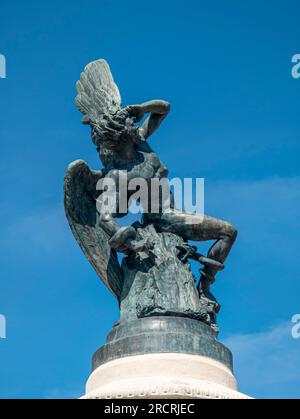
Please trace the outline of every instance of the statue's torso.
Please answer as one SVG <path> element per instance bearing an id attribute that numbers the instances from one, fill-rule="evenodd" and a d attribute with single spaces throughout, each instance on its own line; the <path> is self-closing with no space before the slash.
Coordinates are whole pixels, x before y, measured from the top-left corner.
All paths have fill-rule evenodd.
<path id="1" fill-rule="evenodd" d="M 115 160 L 110 166 L 107 170 L 105 174 L 106 177 L 118 177 L 121 171 L 126 173 L 128 182 L 134 179 L 141 178 L 147 181 L 151 181 L 151 179 L 156 178 L 164 178 L 168 176 L 168 172 L 167 168 L 146 142 L 137 146 L 137 155 L 135 159 L 125 162 Z"/>

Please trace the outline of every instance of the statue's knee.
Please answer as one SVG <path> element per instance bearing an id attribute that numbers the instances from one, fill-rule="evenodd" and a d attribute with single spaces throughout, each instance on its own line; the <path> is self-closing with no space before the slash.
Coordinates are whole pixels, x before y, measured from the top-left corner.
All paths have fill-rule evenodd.
<path id="1" fill-rule="evenodd" d="M 112 218 L 110 214 L 106 213 L 102 213 L 102 215 L 101 213 L 99 217 L 99 221 L 102 225 L 102 223 L 109 223 L 107 222 L 111 221 Z"/>
<path id="2" fill-rule="evenodd" d="M 228 235 L 233 242 L 236 240 L 238 233 L 238 231 L 235 226 L 231 224 L 226 222 L 225 230 L 227 237 Z"/>
<path id="3" fill-rule="evenodd" d="M 237 237 L 238 233 L 238 231 L 234 225 L 230 224 L 230 235 L 233 241 L 235 241 Z"/>

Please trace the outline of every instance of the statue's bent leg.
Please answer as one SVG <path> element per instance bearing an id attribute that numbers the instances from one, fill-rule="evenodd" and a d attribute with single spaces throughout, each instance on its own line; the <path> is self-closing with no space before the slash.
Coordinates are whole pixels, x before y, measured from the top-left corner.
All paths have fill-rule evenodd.
<path id="1" fill-rule="evenodd" d="M 135 228 L 131 226 L 123 227 L 120 226 L 114 218 L 120 218 L 126 215 L 126 213 L 120 213 L 119 210 L 120 195 L 118 191 L 113 195 L 111 195 L 111 199 L 115 199 L 117 212 L 113 214 L 107 211 L 105 207 L 100 205 L 98 207 L 99 215 L 98 220 L 98 224 L 101 229 L 105 231 L 108 236 L 110 246 L 115 250 L 119 252 L 127 253 L 132 252 L 139 252 L 144 249 L 145 243 L 141 241 L 136 241 L 136 232 Z"/>
<path id="2" fill-rule="evenodd" d="M 235 227 L 228 222 L 205 215 L 200 215 L 181 212 L 177 210 L 172 210 L 162 214 L 145 214 L 145 221 L 148 223 L 153 223 L 158 231 L 163 232 L 168 232 L 180 235 L 186 240 L 203 241 L 215 240 L 215 242 L 210 249 L 208 253 L 208 257 L 218 261 L 224 263 L 237 237 L 237 231 Z M 211 267 L 205 267 L 203 270 L 204 274 L 214 277 L 217 271 L 217 270 Z"/>

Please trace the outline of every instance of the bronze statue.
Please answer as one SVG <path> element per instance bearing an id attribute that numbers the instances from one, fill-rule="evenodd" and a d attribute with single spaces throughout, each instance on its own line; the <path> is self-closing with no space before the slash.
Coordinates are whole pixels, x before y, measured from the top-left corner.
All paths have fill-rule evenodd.
<path id="1" fill-rule="evenodd" d="M 120 180 L 126 173 L 126 182 L 136 178 L 144 179 L 151 189 L 151 179 L 162 179 L 168 176 L 167 168 L 149 145 L 148 140 L 157 129 L 170 111 L 170 104 L 163 100 L 155 100 L 122 108 L 120 93 L 106 61 L 98 60 L 87 65 L 76 86 L 77 90 L 76 104 L 83 115 L 83 123 L 91 126 L 92 138 L 104 168 L 100 171 L 91 171 L 84 161 L 76 161 L 70 165 L 65 180 L 65 206 L 68 219 L 73 232 L 80 246 L 102 280 L 118 299 L 126 320 L 132 316 L 141 317 L 149 315 L 181 315 L 202 320 L 215 326 L 215 315 L 220 307 L 210 292 L 210 284 L 214 282 L 217 271 L 223 269 L 225 261 L 236 239 L 237 231 L 230 223 L 207 216 L 178 211 L 172 198 L 166 212 L 162 201 L 158 203 L 158 210 L 154 213 L 145 210 L 141 222 L 127 227 L 121 227 L 116 220 L 125 215 L 128 210 L 128 204 L 125 213 L 119 211 L 121 193 Z M 180 284 L 176 294 L 179 300 L 186 294 L 180 304 L 167 302 L 168 297 L 167 289 L 159 304 L 155 302 L 149 303 L 156 291 L 148 284 L 141 290 L 133 285 L 137 277 L 142 276 L 146 282 L 155 277 L 157 281 L 168 283 L 174 270 L 190 281 L 188 294 Z M 96 207 L 100 193 L 96 186 L 100 179 L 112 179 L 117 186 L 115 192 L 116 210 L 113 214 Z M 187 259 L 195 259 L 204 265 L 198 287 L 198 295 L 193 284 L 194 279 Z M 197 249 L 189 245 L 188 240 L 200 242 L 211 240 L 215 241 L 206 258 L 197 253 Z M 162 270 L 164 258 L 162 249 L 168 254 L 172 262 Z M 117 252 L 121 252 L 125 255 L 121 267 L 118 261 Z M 128 191 L 128 203 L 134 192 Z M 144 291 L 150 299 L 142 297 Z M 196 294 L 199 302 L 194 301 Z M 188 302 L 191 297 L 192 303 Z"/>

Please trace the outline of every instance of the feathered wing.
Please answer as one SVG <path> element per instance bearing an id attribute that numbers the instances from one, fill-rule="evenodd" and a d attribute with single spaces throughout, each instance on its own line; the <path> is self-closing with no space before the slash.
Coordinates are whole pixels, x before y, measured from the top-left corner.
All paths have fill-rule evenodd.
<path id="1" fill-rule="evenodd" d="M 122 288 L 122 272 L 118 261 L 116 252 L 109 247 L 109 237 L 98 224 L 98 213 L 96 209 L 96 199 L 87 191 L 91 190 L 92 185 L 96 185 L 97 181 L 101 178 L 101 172 L 95 172 L 90 170 L 88 166 L 84 161 L 79 160 L 70 164 L 67 171 L 64 184 L 65 200 L 65 207 L 66 215 L 73 233 L 82 250 L 103 282 L 115 296 L 119 299 Z"/>
<path id="2" fill-rule="evenodd" d="M 76 85 L 77 90 L 76 105 L 84 116 L 83 122 L 92 124 L 97 122 L 105 114 L 112 114 L 112 115 L 121 110 L 121 98 L 119 90 L 113 79 L 108 63 L 102 59 L 89 63 L 81 74 L 80 79 Z"/>

